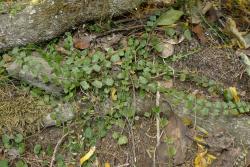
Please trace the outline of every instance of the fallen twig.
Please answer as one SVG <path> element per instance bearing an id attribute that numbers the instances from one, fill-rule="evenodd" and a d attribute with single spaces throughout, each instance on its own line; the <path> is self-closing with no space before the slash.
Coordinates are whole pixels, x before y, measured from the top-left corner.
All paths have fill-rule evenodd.
<path id="1" fill-rule="evenodd" d="M 158 112 L 156 116 L 156 120 L 157 134 L 157 145 L 156 146 L 158 147 L 160 143 L 160 119 L 159 114 Z M 160 95 L 159 91 L 157 91 L 156 96 L 156 107 L 159 107 Z"/>
<path id="2" fill-rule="evenodd" d="M 131 123 L 130 123 L 128 118 L 125 119 L 127 120 L 129 127 L 132 141 L 132 145 L 133 157 L 133 161 L 135 164 L 137 160 L 136 156 L 135 145 L 134 135 Z"/>
<path id="3" fill-rule="evenodd" d="M 157 148 L 160 144 L 160 136 L 161 138 L 160 129 L 160 117 L 158 112 L 156 115 L 156 125 L 157 135 L 156 133 L 157 143 L 154 151 L 153 166 L 154 167 L 156 166 L 156 157 L 155 153 L 156 155 L 156 150 Z M 156 98 L 156 107 L 159 107 L 160 103 L 160 94 L 158 90 L 157 89 Z M 158 84 L 159 86 L 159 83 Z"/>
<path id="4" fill-rule="evenodd" d="M 58 150 L 59 147 L 64 140 L 69 134 L 69 132 L 67 133 L 61 137 L 59 141 L 57 143 L 54 149 L 50 164 L 50 167 L 53 167 L 55 160 L 56 154 Z"/>
<path id="5" fill-rule="evenodd" d="M 116 166 L 117 167 L 125 167 L 131 165 L 128 163 L 125 164 Z"/>
<path id="6" fill-rule="evenodd" d="M 95 37 L 97 38 L 94 39 L 97 39 L 111 34 L 114 33 L 125 31 L 130 31 L 136 29 L 141 29 L 145 27 L 145 25 L 135 25 L 137 26 L 133 26 L 126 28 L 112 29 L 114 30 L 107 31 Z"/>

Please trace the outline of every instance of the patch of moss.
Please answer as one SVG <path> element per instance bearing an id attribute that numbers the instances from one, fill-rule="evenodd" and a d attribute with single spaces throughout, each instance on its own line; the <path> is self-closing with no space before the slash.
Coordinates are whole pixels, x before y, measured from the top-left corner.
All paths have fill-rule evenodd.
<path id="1" fill-rule="evenodd" d="M 50 112 L 51 112 L 51 108 L 50 107 L 46 105 L 41 103 L 41 102 L 25 92 L 16 88 L 15 86 L 6 84 L 4 85 L 0 85 L 0 136 L 2 132 L 3 133 L 7 131 L 17 131 L 23 133 L 31 133 L 40 128 L 40 124 L 41 120 L 40 118 Z"/>

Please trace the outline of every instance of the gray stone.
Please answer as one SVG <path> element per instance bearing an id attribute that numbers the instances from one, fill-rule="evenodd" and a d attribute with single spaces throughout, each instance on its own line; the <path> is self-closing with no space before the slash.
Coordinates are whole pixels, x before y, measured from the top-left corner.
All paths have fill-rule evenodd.
<path id="1" fill-rule="evenodd" d="M 72 104 L 66 103 L 64 104 L 58 104 L 57 108 L 51 113 L 44 117 L 42 123 L 43 121 L 43 126 L 46 127 L 54 126 L 58 123 L 56 122 L 64 123 L 68 121 L 69 121 L 73 120 L 75 116 L 75 112 Z"/>
<path id="2" fill-rule="evenodd" d="M 43 59 L 38 53 L 34 52 L 32 55 L 25 58 L 27 60 L 24 65 L 21 64 L 16 61 L 15 61 L 9 65 L 6 69 L 10 76 L 11 76 L 17 79 L 22 80 L 28 83 L 33 86 L 37 87 L 45 91 L 54 95 L 59 96 L 63 94 L 63 88 L 59 86 L 49 83 L 44 83 L 43 81 L 43 77 L 46 76 L 50 82 L 50 79 L 51 81 L 53 75 L 53 71 L 46 60 Z"/>

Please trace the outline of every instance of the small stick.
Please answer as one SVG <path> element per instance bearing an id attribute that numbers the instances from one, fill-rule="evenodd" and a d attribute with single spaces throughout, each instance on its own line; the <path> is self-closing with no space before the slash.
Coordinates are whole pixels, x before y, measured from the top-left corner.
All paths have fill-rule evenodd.
<path id="1" fill-rule="evenodd" d="M 125 164 L 116 166 L 117 167 L 125 167 L 131 165 L 128 163 Z"/>
<path id="2" fill-rule="evenodd" d="M 125 28 L 114 29 L 109 31 L 107 31 L 102 34 L 98 35 L 95 39 L 96 39 L 109 35 L 113 33 L 116 33 L 124 31 L 130 31 L 136 29 L 141 29 L 145 27 L 145 25 L 136 25 L 134 26 L 133 26 Z"/>
<path id="3" fill-rule="evenodd" d="M 133 158 L 133 163 L 136 163 L 137 160 L 136 156 L 135 145 L 135 141 L 132 127 L 131 123 L 130 123 L 128 118 L 126 116 L 126 119 L 128 123 L 130 131 L 131 138 L 132 140 L 132 144 Z M 135 166 L 134 164 L 133 166 Z"/>
<path id="4" fill-rule="evenodd" d="M 55 160 L 56 154 L 58 150 L 59 147 L 64 140 L 69 134 L 69 132 L 67 133 L 60 138 L 60 139 L 57 143 L 54 149 L 52 159 L 51 157 L 50 167 L 53 167 Z"/>
<path id="5" fill-rule="evenodd" d="M 157 113 L 156 117 L 156 121 L 157 135 L 157 145 L 156 146 L 158 147 L 160 143 L 160 120 L 159 113 Z M 159 107 L 160 95 L 159 91 L 157 91 L 156 96 L 156 107 Z"/>
<path id="6" fill-rule="evenodd" d="M 157 139 L 157 143 L 154 151 L 153 160 L 153 167 L 157 166 L 156 165 L 156 150 L 157 148 L 160 144 L 160 136 L 161 138 L 160 129 L 160 118 L 159 113 L 157 113 L 156 118 L 156 127 L 157 133 L 156 135 Z M 156 97 L 156 107 L 159 107 L 160 103 L 160 95 L 159 90 L 157 90 Z M 158 84 L 159 86 L 159 83 Z"/>

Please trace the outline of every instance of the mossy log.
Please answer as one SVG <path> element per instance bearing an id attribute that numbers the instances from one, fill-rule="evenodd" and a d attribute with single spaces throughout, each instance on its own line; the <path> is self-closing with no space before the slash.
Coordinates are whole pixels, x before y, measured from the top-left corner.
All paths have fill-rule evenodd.
<path id="1" fill-rule="evenodd" d="M 97 19 L 101 19 L 110 16 L 115 16 L 134 9 L 146 0 L 69 0 L 39 0 L 35 1 L 27 0 L 20 0 L 9 4 L 6 2 L 2 2 L 0 9 L 0 52 L 16 46 L 20 46 L 25 45 L 29 43 L 36 43 L 52 39 L 53 38 L 72 28 L 76 25 L 84 22 L 90 20 Z"/>

